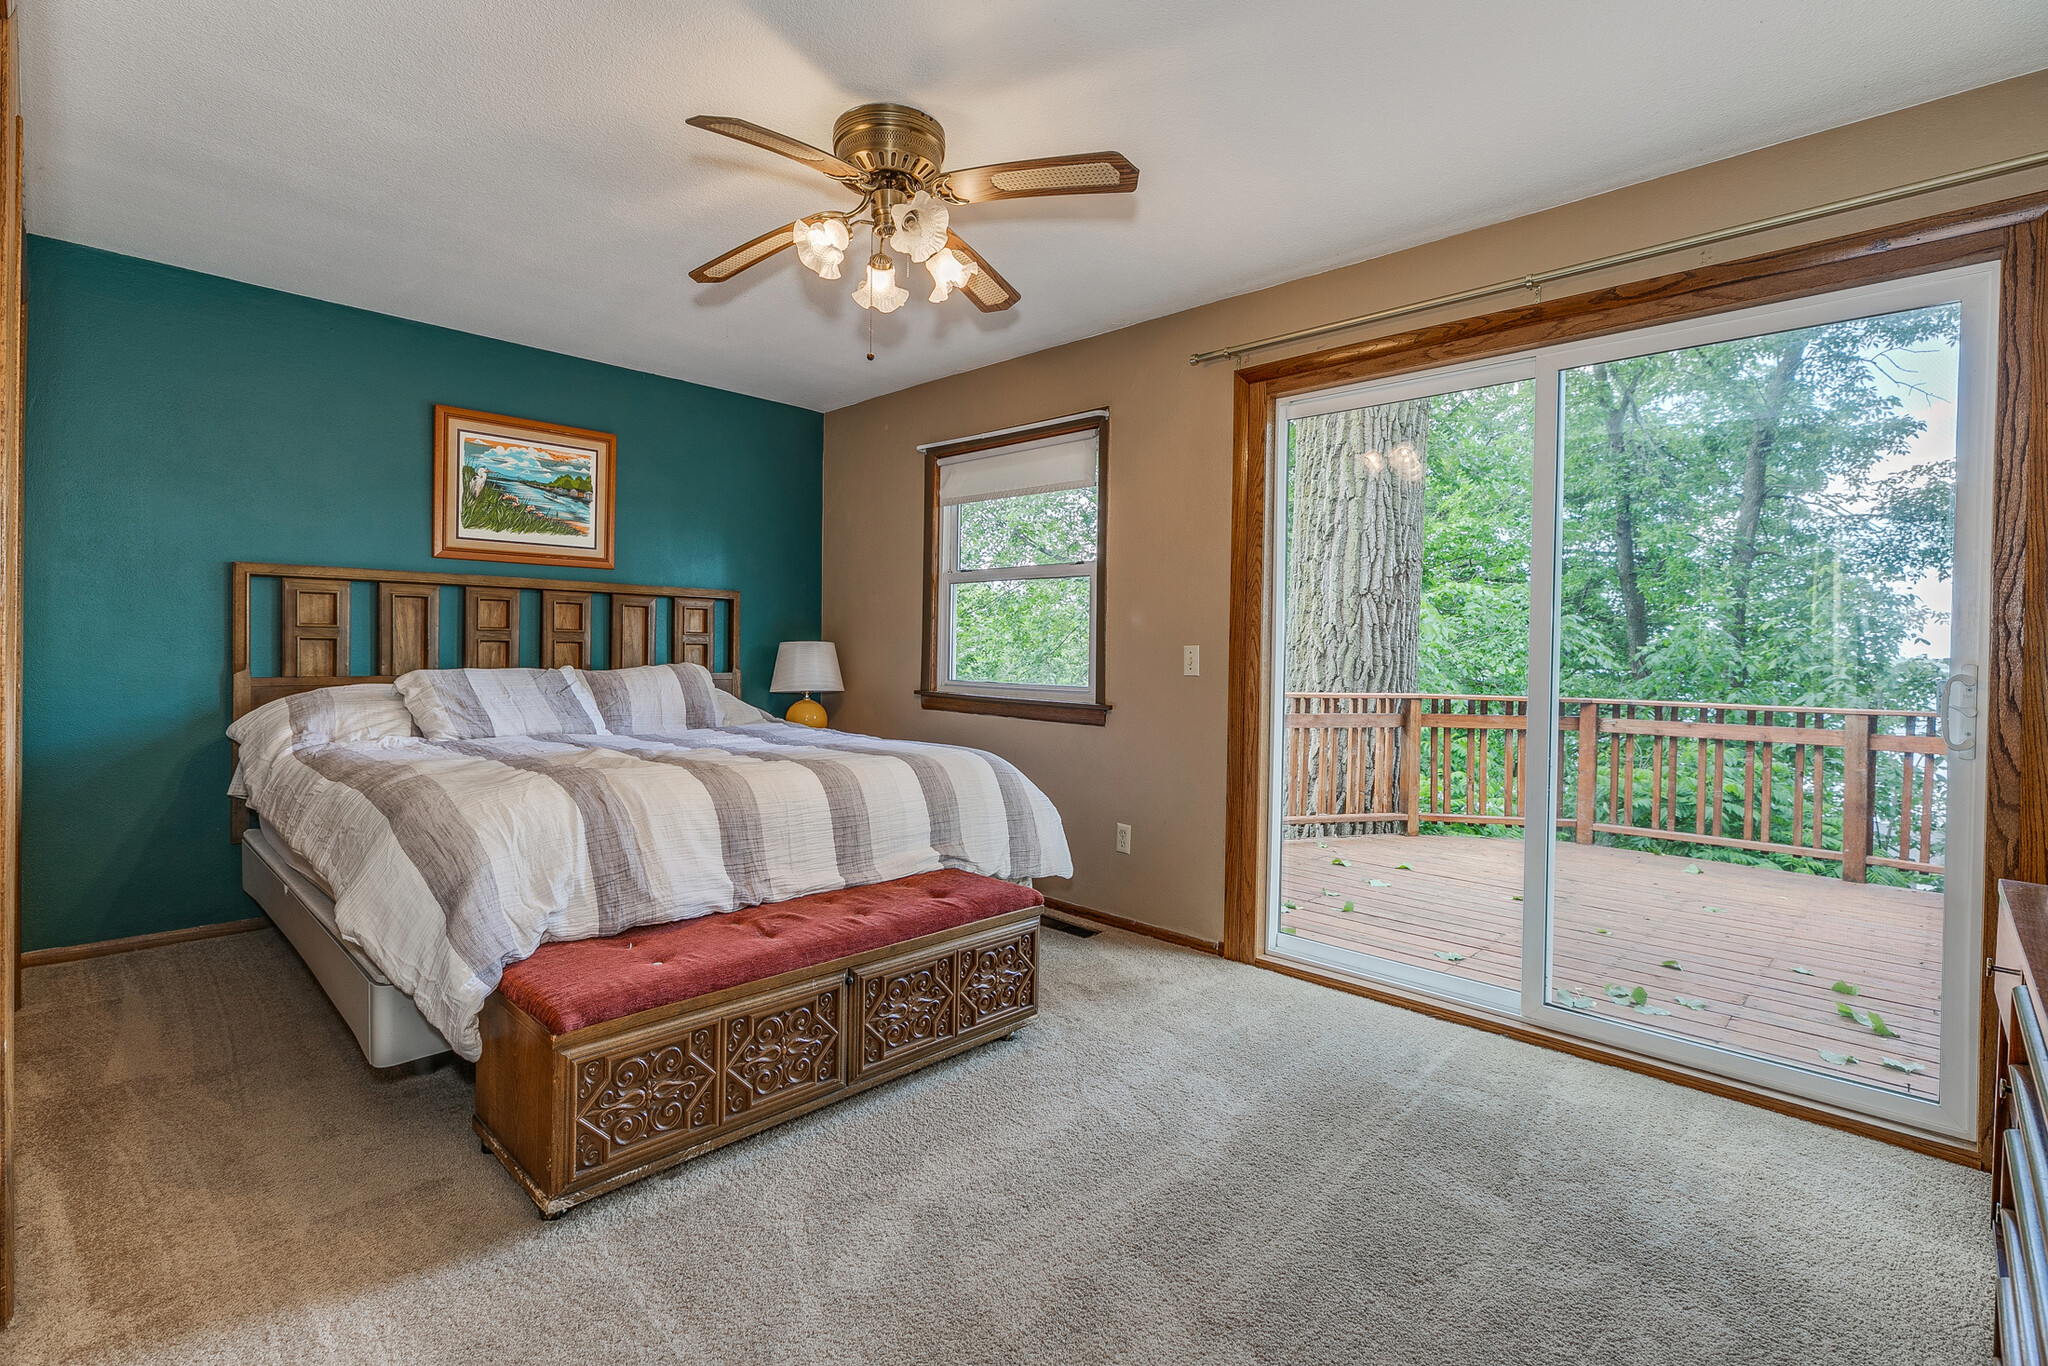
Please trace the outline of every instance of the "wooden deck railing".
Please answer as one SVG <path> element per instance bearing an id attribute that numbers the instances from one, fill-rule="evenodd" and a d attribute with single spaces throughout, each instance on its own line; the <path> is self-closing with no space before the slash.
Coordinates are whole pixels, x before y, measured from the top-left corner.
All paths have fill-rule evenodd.
<path id="1" fill-rule="evenodd" d="M 1557 822 L 1583 844 L 1603 833 L 1839 861 L 1844 880 L 1863 882 L 1871 865 L 1936 875 L 1944 870 L 1940 831 L 1945 800 L 1946 750 L 1930 711 L 1766 707 L 1569 697 L 1560 701 Z M 1527 804 L 1527 698 L 1453 694 L 1293 693 L 1287 696 L 1285 821 L 1291 826 L 1363 824 L 1418 834 L 1423 823 L 1522 825 Z"/>

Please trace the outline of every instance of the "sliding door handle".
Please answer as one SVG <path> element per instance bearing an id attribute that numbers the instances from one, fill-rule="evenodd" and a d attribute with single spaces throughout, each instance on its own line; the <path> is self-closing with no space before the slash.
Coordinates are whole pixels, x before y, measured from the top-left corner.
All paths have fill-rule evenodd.
<path id="1" fill-rule="evenodd" d="M 1975 758 L 1978 674 L 1975 664 L 1961 664 L 1944 680 L 1938 696 L 1937 709 L 1938 734 L 1945 740 L 1950 758 L 1967 760 Z M 1952 701 L 1960 687 L 1960 701 Z"/>

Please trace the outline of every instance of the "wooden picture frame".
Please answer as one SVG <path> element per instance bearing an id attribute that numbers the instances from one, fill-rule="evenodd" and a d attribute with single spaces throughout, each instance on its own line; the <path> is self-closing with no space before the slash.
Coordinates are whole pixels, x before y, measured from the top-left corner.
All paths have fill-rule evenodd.
<path id="1" fill-rule="evenodd" d="M 433 556 L 512 563 L 613 569 L 615 554 L 616 437 L 612 434 L 436 404 L 433 473 Z"/>

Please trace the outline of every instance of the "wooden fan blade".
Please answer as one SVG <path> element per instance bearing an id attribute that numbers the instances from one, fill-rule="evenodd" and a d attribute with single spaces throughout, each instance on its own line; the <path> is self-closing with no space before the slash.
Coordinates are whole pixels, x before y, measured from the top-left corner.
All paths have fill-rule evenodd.
<path id="1" fill-rule="evenodd" d="M 779 227 L 712 260 L 689 272 L 690 278 L 702 283 L 716 283 L 724 281 L 793 245 L 797 223 Z"/>
<path id="2" fill-rule="evenodd" d="M 975 264 L 976 272 L 959 288 L 979 310 L 988 313 L 1004 311 L 1019 301 L 1021 295 L 989 265 L 987 261 L 956 234 L 948 232 L 948 248 Z"/>
<path id="3" fill-rule="evenodd" d="M 932 183 L 932 192 L 958 203 L 977 203 L 1011 198 L 1074 194 L 1124 193 L 1136 190 L 1139 170 L 1118 152 L 1095 153 L 1009 162 L 943 173 Z"/>
<path id="4" fill-rule="evenodd" d="M 686 124 L 757 146 L 806 164 L 832 178 L 844 181 L 858 181 L 863 174 L 859 169 L 831 154 L 805 143 L 740 119 L 722 116 L 697 116 L 686 120 Z"/>

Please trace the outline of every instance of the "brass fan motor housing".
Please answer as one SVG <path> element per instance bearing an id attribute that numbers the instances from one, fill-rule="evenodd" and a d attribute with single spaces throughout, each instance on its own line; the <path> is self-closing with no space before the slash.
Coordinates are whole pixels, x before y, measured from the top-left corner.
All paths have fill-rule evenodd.
<path id="1" fill-rule="evenodd" d="M 878 103 L 859 106 L 840 116 L 834 125 L 834 155 L 868 173 L 897 172 L 920 186 L 938 173 L 944 161 L 944 132 L 938 121 L 918 109 L 898 104 Z"/>

